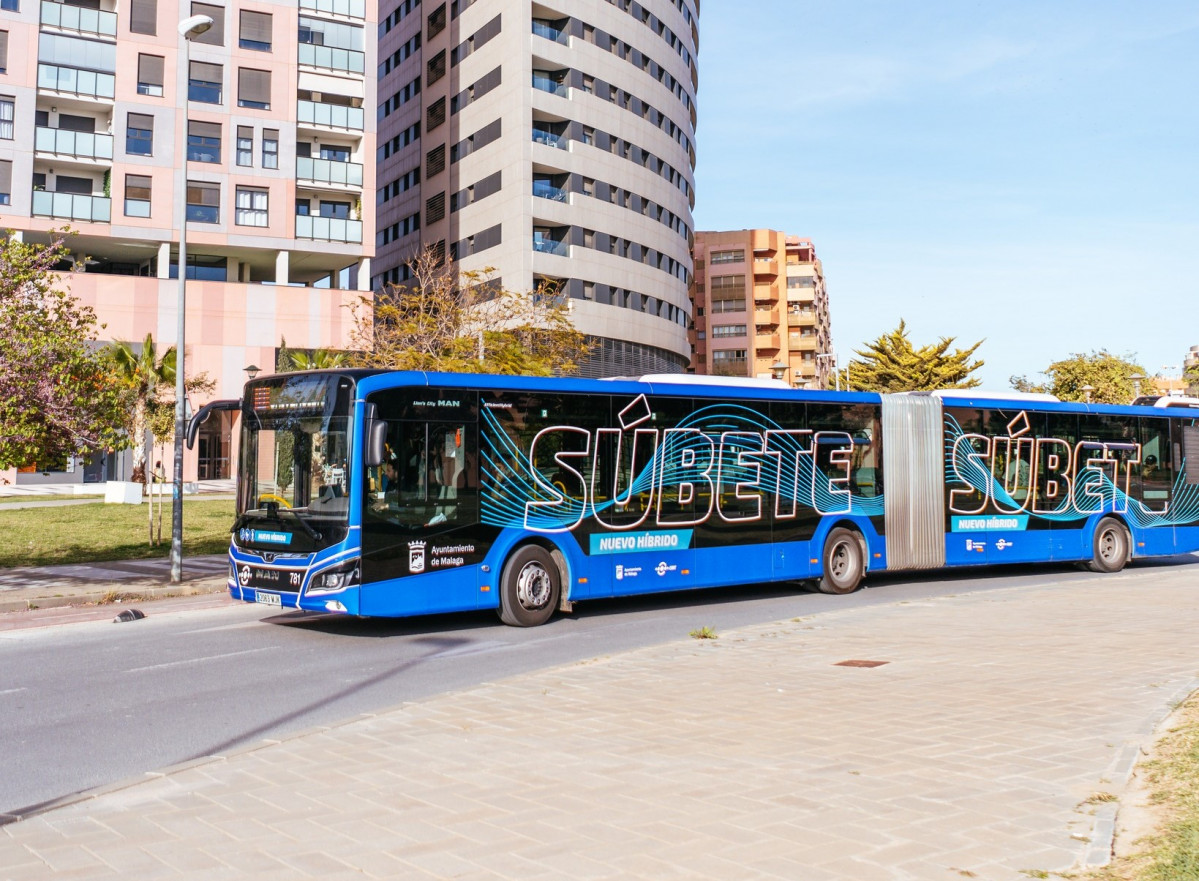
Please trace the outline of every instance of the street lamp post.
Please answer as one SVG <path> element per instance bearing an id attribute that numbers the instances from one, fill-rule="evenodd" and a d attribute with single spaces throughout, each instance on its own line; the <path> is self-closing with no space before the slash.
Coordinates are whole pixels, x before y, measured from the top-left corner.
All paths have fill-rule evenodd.
<path id="1" fill-rule="evenodd" d="M 1091 403 L 1092 395 L 1093 390 L 1094 392 L 1094 387 L 1089 384 L 1087 384 L 1082 387 L 1085 397 L 1085 402 L 1089 404 Z"/>
<path id="2" fill-rule="evenodd" d="M 1141 395 L 1141 383 L 1146 377 L 1145 375 L 1138 373 L 1130 375 L 1133 385 L 1133 400 L 1135 401 Z"/>
<path id="3" fill-rule="evenodd" d="M 182 581 L 183 498 L 183 480 L 184 436 L 186 432 L 185 348 L 186 274 L 186 237 L 187 205 L 186 200 L 188 77 L 190 66 L 190 44 L 193 39 L 209 30 L 215 21 L 210 17 L 205 15 L 194 15 L 179 22 L 177 30 L 183 41 L 183 63 L 175 86 L 182 120 L 181 154 L 176 174 L 176 190 L 179 237 L 177 264 L 178 279 L 176 352 L 174 457 L 172 499 L 172 532 L 170 566 L 170 582 L 176 585 Z"/>
<path id="4" fill-rule="evenodd" d="M 776 360 L 769 368 L 771 375 L 774 380 L 781 381 L 785 381 L 785 376 L 789 368 L 788 365 L 780 360 Z"/>

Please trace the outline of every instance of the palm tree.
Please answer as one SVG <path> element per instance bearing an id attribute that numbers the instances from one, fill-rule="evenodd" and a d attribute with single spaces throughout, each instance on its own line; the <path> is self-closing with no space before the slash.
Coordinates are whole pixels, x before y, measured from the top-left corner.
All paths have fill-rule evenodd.
<path id="1" fill-rule="evenodd" d="M 126 385 L 129 404 L 126 428 L 132 442 L 133 460 L 133 482 L 146 483 L 147 436 L 147 421 L 150 408 L 158 402 L 162 389 L 172 389 L 175 383 L 176 363 L 176 347 L 170 347 L 158 358 L 152 334 L 146 334 L 140 353 L 135 353 L 130 343 L 119 341 L 110 346 L 109 355 L 117 376 Z"/>
<path id="2" fill-rule="evenodd" d="M 347 362 L 347 352 L 324 349 L 317 349 L 309 353 L 302 350 L 294 350 L 289 353 L 292 369 L 299 371 L 323 369 L 331 369 L 346 366 Z"/>

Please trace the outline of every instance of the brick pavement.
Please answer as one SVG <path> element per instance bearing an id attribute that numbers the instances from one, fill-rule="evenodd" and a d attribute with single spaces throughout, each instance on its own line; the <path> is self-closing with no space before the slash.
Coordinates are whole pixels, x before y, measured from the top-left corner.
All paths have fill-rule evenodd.
<path id="1" fill-rule="evenodd" d="M 717 641 L 681 641 L 479 686 L 124 783 L 85 800 L 0 828 L 0 878 L 274 879 L 327 878 L 602 879 L 606 878 L 1019 879 L 1105 860 L 1115 805 L 1092 800 L 1098 792 L 1122 793 L 1136 756 L 1174 704 L 1199 685 L 1197 565 L 1139 567 L 1118 575 L 833 612 L 723 633 Z M 874 668 L 835 666 L 846 659 L 886 661 Z"/>

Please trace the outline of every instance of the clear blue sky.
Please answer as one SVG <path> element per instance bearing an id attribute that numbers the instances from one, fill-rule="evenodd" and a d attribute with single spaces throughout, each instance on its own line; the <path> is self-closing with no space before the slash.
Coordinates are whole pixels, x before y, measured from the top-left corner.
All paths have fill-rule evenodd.
<path id="1" fill-rule="evenodd" d="M 696 223 L 698 229 L 776 228 L 813 238 L 828 281 L 834 345 L 843 365 L 856 349 L 905 320 L 917 344 L 952 335 L 963 345 L 983 338 L 984 387 L 1005 390 L 1010 374 L 1036 376 L 1055 359 L 1102 348 L 1134 358 L 1152 373 L 1180 365 L 1187 348 L 1199 343 L 1199 8 L 1192 2 L 832 2 L 703 0 L 700 21 L 700 72 Z"/>

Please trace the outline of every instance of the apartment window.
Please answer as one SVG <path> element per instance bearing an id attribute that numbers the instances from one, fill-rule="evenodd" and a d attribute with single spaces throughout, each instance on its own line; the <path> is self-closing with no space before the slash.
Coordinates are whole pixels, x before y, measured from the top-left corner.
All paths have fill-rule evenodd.
<path id="1" fill-rule="evenodd" d="M 222 93 L 223 71 L 222 65 L 196 61 L 190 61 L 189 78 L 188 100 L 201 103 L 222 104 Z"/>
<path id="2" fill-rule="evenodd" d="M 131 0 L 131 10 L 129 22 L 129 30 L 133 33 L 156 35 L 157 9 L 157 0 Z"/>
<path id="3" fill-rule="evenodd" d="M 585 126 L 582 129 L 582 139 L 584 144 L 589 145 L 595 145 L 595 129 L 591 127 Z"/>
<path id="4" fill-rule="evenodd" d="M 262 167 L 265 169 L 276 169 L 279 167 L 278 160 L 278 155 L 279 143 L 277 130 L 263 129 L 262 152 Z"/>
<path id="5" fill-rule="evenodd" d="M 0 205 L 7 205 L 11 204 L 11 195 L 12 163 L 8 160 L 0 160 Z"/>
<path id="6" fill-rule="evenodd" d="M 191 15 L 208 15 L 213 21 L 212 27 L 207 31 L 193 38 L 193 42 L 220 46 L 224 46 L 224 16 L 225 8 L 222 6 L 193 2 L 191 6 Z"/>
<path id="7" fill-rule="evenodd" d="M 221 162 L 221 124 L 191 120 L 188 124 L 187 147 L 187 160 L 196 162 L 217 163 Z"/>
<path id="8" fill-rule="evenodd" d="M 264 189 L 245 187 L 236 187 L 236 197 L 235 224 L 249 226 L 264 227 L 268 226 L 268 191 Z"/>
<path id="9" fill-rule="evenodd" d="M 19 12 L 19 0 L 0 0 L 0 10 Z"/>
<path id="10" fill-rule="evenodd" d="M 747 325 L 742 324 L 738 325 L 716 325 L 712 327 L 712 338 L 745 336 L 747 333 Z"/>
<path id="11" fill-rule="evenodd" d="M 238 106 L 245 108 L 269 110 L 271 93 L 271 71 L 239 68 L 238 73 Z"/>
<path id="12" fill-rule="evenodd" d="M 15 98 L 7 96 L 0 96 L 0 139 L 5 139 L 12 140 L 14 136 Z"/>
<path id="13" fill-rule="evenodd" d="M 188 222 L 219 223 L 220 201 L 220 187 L 217 183 L 193 181 L 188 181 L 186 191 L 186 213 Z"/>
<path id="14" fill-rule="evenodd" d="M 8 31 L 0 31 L 0 74 L 7 74 L 8 56 Z"/>
<path id="15" fill-rule="evenodd" d="M 238 126 L 236 138 L 236 164 L 240 166 L 252 166 L 253 162 L 253 128 L 248 126 Z"/>
<path id="16" fill-rule="evenodd" d="M 319 204 L 319 216 L 337 219 L 349 219 L 350 213 L 350 203 L 347 201 L 331 201 L 321 200 Z"/>
<path id="17" fill-rule="evenodd" d="M 427 68 L 426 85 L 430 85 L 444 76 L 446 72 L 446 54 L 445 49 L 436 54 L 427 64 Z"/>
<path id="18" fill-rule="evenodd" d="M 124 212 L 126 216 L 137 217 L 150 217 L 152 179 L 148 176 L 128 174 L 125 178 L 125 191 Z"/>
<path id="19" fill-rule="evenodd" d="M 127 117 L 126 144 L 126 154 L 152 156 L 153 126 L 153 116 L 144 114 L 129 113 Z"/>
<path id="20" fill-rule="evenodd" d="M 137 90 L 138 94 L 159 97 L 163 95 L 163 89 L 164 81 L 163 77 L 164 63 L 164 57 L 138 53 L 138 77 Z"/>
<path id="21" fill-rule="evenodd" d="M 745 253 L 744 249 L 734 249 L 732 250 L 725 250 L 713 251 L 710 256 L 710 264 L 738 263 L 745 261 Z"/>
<path id="22" fill-rule="evenodd" d="M 240 14 L 239 47 L 245 49 L 270 52 L 272 44 L 273 14 L 243 10 Z"/>

